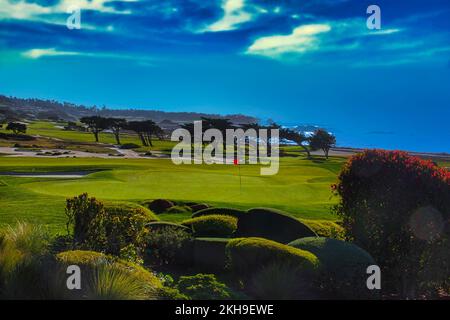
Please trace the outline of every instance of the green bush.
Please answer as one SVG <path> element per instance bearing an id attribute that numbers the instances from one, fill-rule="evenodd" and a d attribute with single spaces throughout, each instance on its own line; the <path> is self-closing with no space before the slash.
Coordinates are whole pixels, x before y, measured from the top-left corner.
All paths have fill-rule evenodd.
<path id="1" fill-rule="evenodd" d="M 183 221 L 182 224 L 191 228 L 193 232 L 196 237 L 229 237 L 236 231 L 237 225 L 237 220 L 235 217 L 222 215 L 207 215 Z"/>
<path id="2" fill-rule="evenodd" d="M 245 211 L 231 208 L 227 208 L 221 207 L 216 208 L 212 207 L 213 208 L 208 208 L 197 211 L 192 215 L 192 218 L 195 218 L 208 215 L 224 215 L 231 216 L 235 217 L 239 219 L 241 215 L 246 214 L 246 212 Z"/>
<path id="3" fill-rule="evenodd" d="M 190 207 L 192 212 L 196 212 L 202 210 L 208 209 L 209 207 L 209 205 L 205 204 L 190 204 L 189 207 Z"/>
<path id="4" fill-rule="evenodd" d="M 320 280 L 320 285 L 328 296 L 334 298 L 347 299 L 368 298 L 372 296 L 371 292 L 367 289 L 366 284 L 367 275 L 366 270 L 368 266 L 376 264 L 372 257 L 364 250 L 354 244 L 334 239 L 319 237 L 310 237 L 296 240 L 288 244 L 293 247 L 311 252 L 317 256 L 321 263 L 322 269 Z"/>
<path id="5" fill-rule="evenodd" d="M 249 283 L 247 289 L 252 298 L 260 300 L 287 300 L 308 299 L 315 298 L 315 294 L 313 284 L 309 278 L 305 278 L 300 269 L 296 266 L 289 263 L 284 263 L 274 262 L 256 270 Z"/>
<path id="6" fill-rule="evenodd" d="M 342 226 L 341 226 L 335 222 L 326 220 L 318 220 L 300 219 L 301 223 L 302 222 L 315 232 L 319 237 L 333 238 L 336 239 L 343 240 L 345 236 L 345 232 Z"/>
<path id="7" fill-rule="evenodd" d="M 147 237 L 147 246 L 145 252 L 145 261 L 150 264 L 163 265 L 179 264 L 183 265 L 190 264 L 192 259 L 192 238 L 191 234 L 183 229 L 169 227 L 171 228 L 164 227 L 166 228 L 158 228 L 150 231 Z"/>
<path id="8" fill-rule="evenodd" d="M 234 297 L 233 291 L 223 283 L 219 282 L 214 274 L 198 274 L 194 276 L 182 276 L 177 283 L 177 287 L 180 292 L 188 297 L 193 300 L 219 300 L 230 299 Z"/>
<path id="9" fill-rule="evenodd" d="M 191 213 L 192 211 L 192 210 L 189 206 L 183 205 L 175 205 L 166 210 L 165 213 Z"/>
<path id="10" fill-rule="evenodd" d="M 130 258 L 134 261 L 138 261 L 142 255 L 146 244 L 147 229 L 145 227 L 149 222 L 157 220 L 157 217 L 149 210 L 141 206 L 130 203 L 112 203 L 104 204 L 98 201 L 94 198 L 88 198 L 88 194 L 84 194 L 77 197 L 67 200 L 67 204 L 66 213 L 69 219 L 68 226 L 73 226 L 73 237 L 75 242 L 79 247 L 124 257 Z"/>
<path id="11" fill-rule="evenodd" d="M 163 213 L 170 208 L 174 206 L 174 204 L 172 201 L 164 199 L 157 199 L 150 202 L 147 202 L 145 203 L 146 205 L 149 209 L 157 214 L 159 214 Z"/>
<path id="12" fill-rule="evenodd" d="M 248 210 L 247 214 L 243 215 L 239 218 L 236 234 L 237 237 L 259 237 L 268 239 L 283 243 L 287 243 L 296 239 L 316 235 L 310 228 L 298 220 L 279 210 L 264 208 L 256 208 Z"/>
<path id="13" fill-rule="evenodd" d="M 303 275 L 307 276 L 315 274 L 320 266 L 318 258 L 314 254 L 310 252 L 289 246 L 273 241 L 261 238 L 239 238 L 230 240 L 226 247 L 226 251 L 230 266 L 235 273 L 245 276 L 252 274 L 261 267 L 266 266 L 275 262 L 290 264 L 299 268 Z"/>
<path id="14" fill-rule="evenodd" d="M 444 252 L 448 249 L 450 241 L 450 230 L 448 222 L 450 218 L 450 171 L 437 165 L 431 161 L 412 156 L 405 152 L 378 150 L 367 150 L 362 153 L 352 156 L 343 168 L 338 178 L 338 183 L 334 188 L 341 202 L 334 208 L 343 222 L 347 238 L 371 253 L 383 270 L 383 293 L 388 294 L 396 294 L 404 298 L 414 299 L 436 293 L 443 289 L 450 293 L 450 254 L 445 254 L 438 259 L 434 258 L 436 252 Z M 440 268 L 441 272 L 434 272 Z"/>
<path id="15" fill-rule="evenodd" d="M 150 232 L 163 229 L 172 229 L 181 230 L 189 233 L 192 232 L 191 228 L 184 226 L 180 224 L 169 222 L 161 221 L 157 221 L 159 222 L 152 222 L 146 225 L 146 226 L 149 231 Z"/>
<path id="16" fill-rule="evenodd" d="M 61 267 L 61 272 L 65 271 L 66 266 L 72 265 L 76 265 L 80 267 L 82 271 L 81 284 L 81 290 L 73 290 L 71 298 L 80 299 L 78 298 L 92 299 L 125 300 L 158 299 L 160 290 L 163 286 L 160 280 L 150 272 L 138 265 L 96 252 L 88 251 L 67 251 L 58 254 L 56 257 L 57 261 Z"/>
<path id="17" fill-rule="evenodd" d="M 222 271 L 226 268 L 226 255 L 225 250 L 226 246 L 230 240 L 226 238 L 195 238 L 193 244 L 193 264 L 196 270 L 207 271 L 209 272 Z"/>

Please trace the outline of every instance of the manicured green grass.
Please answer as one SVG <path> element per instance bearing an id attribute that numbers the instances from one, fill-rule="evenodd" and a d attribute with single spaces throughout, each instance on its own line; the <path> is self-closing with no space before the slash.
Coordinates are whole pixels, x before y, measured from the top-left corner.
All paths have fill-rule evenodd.
<path id="1" fill-rule="evenodd" d="M 0 192 L 0 224 L 10 223 L 17 219 L 30 220 L 47 224 L 54 230 L 59 231 L 64 228 L 64 199 L 86 192 L 93 196 L 105 200 L 128 201 L 139 202 L 148 199 L 164 198 L 183 201 L 205 202 L 218 206 L 227 206 L 239 208 L 249 208 L 259 206 L 273 207 L 288 211 L 297 217 L 313 219 L 337 219 L 330 212 L 329 207 L 338 200 L 332 197 L 330 186 L 334 181 L 344 159 L 334 158 L 326 162 L 316 162 L 299 158 L 282 158 L 279 173 L 274 176 L 261 176 L 258 165 L 241 165 L 242 190 L 239 185 L 239 172 L 237 167 L 232 165 L 174 165 L 169 159 L 122 159 L 70 158 L 53 159 L 31 158 L 12 158 L 0 157 L 0 171 L 46 172 L 92 170 L 96 169 L 105 171 L 93 173 L 81 179 L 68 179 L 1 177 Z M 181 221 L 189 216 L 185 214 L 165 214 L 160 218 L 171 221 Z"/>

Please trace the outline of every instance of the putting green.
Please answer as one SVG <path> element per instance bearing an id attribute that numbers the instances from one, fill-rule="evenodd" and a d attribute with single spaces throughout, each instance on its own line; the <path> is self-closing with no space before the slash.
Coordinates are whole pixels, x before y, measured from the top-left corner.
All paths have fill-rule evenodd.
<path id="1" fill-rule="evenodd" d="M 202 202 L 233 207 L 244 208 L 259 206 L 273 207 L 285 210 L 298 217 L 313 219 L 337 219 L 330 212 L 330 206 L 338 200 L 332 197 L 330 186 L 335 180 L 344 159 L 336 158 L 326 162 L 319 163 L 299 158 L 282 158 L 279 173 L 274 176 L 260 176 L 260 166 L 252 165 L 241 165 L 241 187 L 238 167 L 231 165 L 174 165 L 169 159 L 115 159 L 73 158 L 59 159 L 37 158 L 9 158 L 1 157 L 0 162 L 0 171 L 45 172 L 65 171 L 70 172 L 85 170 L 103 170 L 78 179 L 46 178 L 1 177 L 0 190 L 2 197 L 0 209 L 0 224 L 9 223 L 14 219 L 39 220 L 59 230 L 63 227 L 65 198 L 86 192 L 100 199 L 138 202 L 146 199 L 165 198 L 174 200 Z M 177 216 L 176 220 L 185 216 Z"/>

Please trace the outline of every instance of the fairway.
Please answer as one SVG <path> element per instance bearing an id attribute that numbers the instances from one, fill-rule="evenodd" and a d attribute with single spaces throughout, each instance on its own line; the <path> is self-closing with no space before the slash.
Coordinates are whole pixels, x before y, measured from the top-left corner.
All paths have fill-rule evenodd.
<path id="1" fill-rule="evenodd" d="M 336 220 L 330 212 L 330 207 L 338 200 L 332 197 L 330 186 L 336 179 L 337 173 L 344 162 L 343 158 L 333 158 L 326 162 L 320 163 L 300 158 L 282 158 L 279 174 L 272 176 L 260 176 L 260 167 L 255 165 L 241 165 L 242 188 L 240 188 L 238 167 L 231 165 L 174 165 L 169 159 L 113 159 L 77 158 L 55 159 L 33 158 L 11 158 L 1 157 L 0 162 L 0 172 L 48 172 L 63 171 L 72 172 L 86 170 L 101 170 L 80 179 L 50 178 L 36 177 L 32 178 L 0 176 L 0 194 L 1 198 L 0 217 L 0 224 L 11 223 L 18 219 L 48 224 L 53 231 L 61 231 L 64 227 L 64 211 L 65 199 L 85 192 L 100 199 L 107 200 L 140 202 L 144 200 L 160 198 L 182 201 L 204 202 L 218 206 L 227 206 L 239 208 L 248 208 L 261 206 L 283 209 L 300 218 Z M 186 218 L 184 214 L 166 215 L 162 219 L 175 221 Z"/>

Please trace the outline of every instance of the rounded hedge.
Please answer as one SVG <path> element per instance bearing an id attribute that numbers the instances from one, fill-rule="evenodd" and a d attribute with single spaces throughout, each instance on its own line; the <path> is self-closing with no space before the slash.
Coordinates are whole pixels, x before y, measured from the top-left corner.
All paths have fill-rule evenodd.
<path id="1" fill-rule="evenodd" d="M 174 206 L 174 204 L 172 201 L 164 199 L 156 199 L 146 204 L 150 210 L 158 214 L 165 212 L 165 211 Z"/>
<path id="2" fill-rule="evenodd" d="M 263 267 L 276 262 L 283 263 L 295 266 L 305 274 L 315 274 L 320 265 L 319 260 L 313 253 L 286 245 L 273 241 L 261 238 L 238 238 L 230 240 L 226 247 L 226 251 L 230 266 L 232 270 L 240 274 L 250 274 Z"/>
<path id="3" fill-rule="evenodd" d="M 343 227 L 335 222 L 326 220 L 318 220 L 300 219 L 300 221 L 307 225 L 310 228 L 320 237 L 333 238 L 343 240 L 344 238 L 345 231 Z"/>
<path id="4" fill-rule="evenodd" d="M 112 213 L 116 213 L 116 214 L 121 212 L 125 215 L 130 213 L 134 215 L 136 214 L 144 217 L 149 222 L 155 221 L 159 221 L 159 219 L 153 212 L 146 208 L 138 204 L 129 202 L 105 202 L 104 205 L 105 211 Z"/>
<path id="5" fill-rule="evenodd" d="M 192 211 L 192 212 L 196 212 L 202 210 L 204 210 L 209 208 L 209 205 L 205 204 L 191 204 L 193 205 L 189 205 Z"/>
<path id="6" fill-rule="evenodd" d="M 226 264 L 226 253 L 225 249 L 230 239 L 226 238 L 195 238 L 193 244 L 193 264 L 196 270 L 204 272 L 205 271 L 211 272 L 218 271 L 224 271 Z"/>
<path id="7" fill-rule="evenodd" d="M 333 297 L 342 298 L 368 298 L 369 291 L 366 286 L 366 282 L 367 276 L 366 271 L 368 266 L 376 264 L 371 255 L 361 248 L 351 243 L 335 239 L 320 237 L 309 237 L 296 240 L 290 243 L 289 246 L 311 252 L 317 256 L 320 261 L 322 266 L 321 279 L 323 288 Z"/>
<path id="8" fill-rule="evenodd" d="M 173 206 L 166 210 L 164 213 L 191 213 L 192 211 L 191 207 L 184 205 L 175 205 L 177 206 Z"/>
<path id="9" fill-rule="evenodd" d="M 239 218 L 236 234 L 237 237 L 259 237 L 268 239 L 283 243 L 287 243 L 296 239 L 305 237 L 316 236 L 315 232 L 305 224 L 283 212 L 279 210 L 267 208 L 256 208 L 248 210 L 247 214 L 243 215 Z"/>
<path id="10" fill-rule="evenodd" d="M 192 218 L 195 218 L 203 216 L 212 215 L 225 215 L 235 217 L 239 219 L 242 215 L 246 214 L 246 212 L 242 210 L 230 208 L 222 207 L 213 208 L 215 207 L 211 208 L 208 208 L 197 211 L 192 215 Z"/>
<path id="11" fill-rule="evenodd" d="M 234 234 L 236 230 L 238 221 L 235 217 L 222 215 L 206 215 L 208 216 L 203 216 L 186 220 L 182 224 L 192 229 L 194 235 L 198 237 L 228 237 Z"/>

